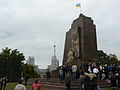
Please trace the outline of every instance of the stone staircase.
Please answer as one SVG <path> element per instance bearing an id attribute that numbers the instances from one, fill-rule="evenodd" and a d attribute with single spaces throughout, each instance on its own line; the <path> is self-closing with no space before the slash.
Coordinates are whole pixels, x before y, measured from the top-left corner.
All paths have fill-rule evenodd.
<path id="1" fill-rule="evenodd" d="M 44 87 L 44 90 L 66 90 L 66 87 L 63 80 L 62 84 L 58 78 L 51 78 L 49 82 L 48 82 L 46 78 L 40 78 L 39 81 L 40 79 L 40 83 L 43 89 Z M 77 79 L 78 80 L 73 80 L 71 86 L 72 89 L 70 90 L 80 90 L 79 87 L 79 80 Z M 100 85 L 101 90 L 110 90 L 110 85 L 104 82 L 99 82 L 99 87 Z M 28 84 L 32 85 L 36 79 L 29 79 L 28 82 Z"/>

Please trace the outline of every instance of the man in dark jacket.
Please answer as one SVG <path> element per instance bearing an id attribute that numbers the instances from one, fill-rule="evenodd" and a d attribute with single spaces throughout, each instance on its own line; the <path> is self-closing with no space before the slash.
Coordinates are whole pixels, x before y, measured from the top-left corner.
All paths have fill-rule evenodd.
<path id="1" fill-rule="evenodd" d="M 114 73 L 110 79 L 111 81 L 111 90 L 116 90 L 117 86 L 117 79 Z"/>
<path id="2" fill-rule="evenodd" d="M 51 77 L 50 70 L 48 68 L 46 73 L 47 79 L 48 82 Z"/>
<path id="3" fill-rule="evenodd" d="M 71 73 L 72 72 L 68 71 L 65 78 L 65 85 L 67 86 L 67 90 L 71 90 Z"/>
<path id="4" fill-rule="evenodd" d="M 90 79 L 90 77 L 89 76 L 85 74 L 84 77 L 84 90 L 91 90 Z"/>

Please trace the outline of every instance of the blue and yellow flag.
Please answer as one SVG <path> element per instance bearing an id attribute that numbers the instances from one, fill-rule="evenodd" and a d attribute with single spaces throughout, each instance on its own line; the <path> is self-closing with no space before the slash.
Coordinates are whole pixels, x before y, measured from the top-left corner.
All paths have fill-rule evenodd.
<path id="1" fill-rule="evenodd" d="M 77 2 L 76 7 L 81 7 L 81 5 L 82 4 L 78 3 Z"/>

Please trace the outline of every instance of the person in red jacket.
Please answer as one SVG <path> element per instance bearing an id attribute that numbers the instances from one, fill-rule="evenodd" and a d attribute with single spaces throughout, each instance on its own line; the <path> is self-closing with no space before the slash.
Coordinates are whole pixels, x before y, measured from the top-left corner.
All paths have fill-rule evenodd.
<path id="1" fill-rule="evenodd" d="M 41 85 L 39 84 L 38 83 L 39 80 L 36 80 L 34 84 L 32 86 L 32 90 L 41 90 Z"/>

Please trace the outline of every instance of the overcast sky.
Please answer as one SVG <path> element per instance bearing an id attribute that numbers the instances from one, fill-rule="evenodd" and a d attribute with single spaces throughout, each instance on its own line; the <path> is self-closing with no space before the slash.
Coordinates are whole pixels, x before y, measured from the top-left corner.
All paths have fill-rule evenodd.
<path id="1" fill-rule="evenodd" d="M 56 55 L 60 62 L 61 63 L 62 63 L 63 53 L 64 49 L 65 35 L 68 30 L 69 30 L 74 19 L 75 19 L 79 16 L 80 12 L 80 8 L 75 7 L 76 3 L 81 3 L 82 5 L 82 13 L 87 16 L 92 17 L 93 20 L 96 25 L 97 31 L 97 35 L 98 49 L 101 49 L 107 53 L 107 54 L 112 53 L 116 54 L 119 58 L 120 60 L 120 47 L 119 49 L 120 43 L 120 13 L 120 0 L 0 0 L 0 49 L 7 47 L 14 49 L 17 49 L 25 55 L 26 59 L 30 56 L 34 56 L 35 58 L 35 64 L 39 65 L 40 68 L 47 68 L 47 65 L 49 65 L 51 61 L 51 57 L 53 54 L 53 49 L 54 41 L 55 41 L 57 48 L 56 46 L 57 53 Z"/>

